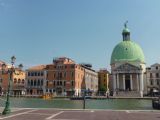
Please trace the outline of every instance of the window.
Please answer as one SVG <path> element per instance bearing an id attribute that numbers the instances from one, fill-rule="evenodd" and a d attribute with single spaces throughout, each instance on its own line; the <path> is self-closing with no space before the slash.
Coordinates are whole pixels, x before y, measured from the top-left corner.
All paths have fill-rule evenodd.
<path id="1" fill-rule="evenodd" d="M 30 86 L 30 80 L 28 80 L 28 86 Z"/>
<path id="2" fill-rule="evenodd" d="M 74 77 L 74 73 L 72 71 L 71 73 L 72 79 Z"/>
<path id="3" fill-rule="evenodd" d="M 71 65 L 71 68 L 74 68 L 74 65 Z"/>
<path id="4" fill-rule="evenodd" d="M 47 79 L 48 77 L 48 71 L 47 73 Z"/>
<path id="5" fill-rule="evenodd" d="M 22 82 L 20 81 L 22 80 L 18 79 L 18 83 Z"/>
<path id="6" fill-rule="evenodd" d="M 153 85 L 153 80 L 150 80 L 150 84 Z"/>
<path id="7" fill-rule="evenodd" d="M 160 83 L 158 78 L 157 81 L 157 85 L 159 85 Z"/>
<path id="8" fill-rule="evenodd" d="M 62 81 L 60 81 L 60 85 L 62 85 Z"/>
<path id="9" fill-rule="evenodd" d="M 47 80 L 46 85 L 48 88 L 48 82 Z"/>
<path id="10" fill-rule="evenodd" d="M 64 72 L 64 78 L 66 78 L 66 72 Z"/>
<path id="11" fill-rule="evenodd" d="M 38 76 L 40 76 L 40 72 L 38 72 Z"/>
<path id="12" fill-rule="evenodd" d="M 156 73 L 156 78 L 159 78 L 159 73 Z"/>
<path id="13" fill-rule="evenodd" d="M 33 86 L 33 80 L 31 80 L 31 86 Z"/>
<path id="14" fill-rule="evenodd" d="M 34 86 L 36 86 L 36 80 L 34 80 Z"/>
<path id="15" fill-rule="evenodd" d="M 43 86 L 43 78 L 41 81 L 41 86 Z"/>
<path id="16" fill-rule="evenodd" d="M 35 72 L 35 76 L 37 76 L 37 72 Z"/>
<path id="17" fill-rule="evenodd" d="M 22 84 L 24 84 L 24 79 L 22 79 Z"/>
<path id="18" fill-rule="evenodd" d="M 64 86 L 66 86 L 66 81 L 64 81 Z"/>
<path id="19" fill-rule="evenodd" d="M 42 77 L 44 75 L 42 71 L 41 74 Z"/>
<path id="20" fill-rule="evenodd" d="M 28 74 L 29 77 L 31 75 L 29 71 Z"/>
<path id="21" fill-rule="evenodd" d="M 156 66 L 156 70 L 158 70 L 158 66 Z"/>
<path id="22" fill-rule="evenodd" d="M 32 71 L 31 76 L 34 76 L 34 73 Z"/>
<path id="23" fill-rule="evenodd" d="M 72 86 L 74 86 L 74 81 L 72 81 Z"/>
<path id="24" fill-rule="evenodd" d="M 39 79 L 37 85 L 40 86 L 40 81 Z"/>
<path id="25" fill-rule="evenodd" d="M 15 83 L 17 83 L 17 79 L 15 77 L 14 82 Z"/>
<path id="26" fill-rule="evenodd" d="M 57 85 L 59 86 L 59 81 L 57 81 Z"/>
<path id="27" fill-rule="evenodd" d="M 152 73 L 150 73 L 150 78 L 152 78 Z"/>

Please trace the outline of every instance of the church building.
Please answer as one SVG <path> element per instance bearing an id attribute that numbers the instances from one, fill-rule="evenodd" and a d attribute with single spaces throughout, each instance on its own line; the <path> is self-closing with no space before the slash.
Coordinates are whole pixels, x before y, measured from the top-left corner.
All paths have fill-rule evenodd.
<path id="1" fill-rule="evenodd" d="M 123 41 L 116 45 L 112 52 L 110 64 L 111 64 L 112 82 L 112 88 L 113 94 L 114 96 L 135 97 L 143 97 L 144 93 L 144 88 L 145 84 L 144 75 L 146 68 L 145 59 L 144 54 L 141 48 L 137 43 L 133 42 L 130 38 L 130 31 L 127 26 L 127 23 L 125 23 L 124 26 L 124 28 L 122 32 Z"/>

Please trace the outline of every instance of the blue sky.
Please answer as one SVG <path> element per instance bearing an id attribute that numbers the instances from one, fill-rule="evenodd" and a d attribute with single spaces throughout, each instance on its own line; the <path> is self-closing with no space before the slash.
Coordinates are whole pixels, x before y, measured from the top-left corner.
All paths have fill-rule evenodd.
<path id="1" fill-rule="evenodd" d="M 92 63 L 94 68 L 98 70 L 100 68 L 106 68 L 110 70 L 110 59 L 113 48 L 122 40 L 121 32 L 122 32 L 124 22 L 127 20 L 129 21 L 128 26 L 131 32 L 131 36 L 132 40 L 139 44 L 142 48 L 144 52 L 146 60 L 147 66 L 148 66 L 157 62 L 160 62 L 160 31 L 160 0 L 91 0 L 0 0 L 0 60 L 5 60 L 3 61 L 9 62 L 11 56 L 14 55 L 17 57 L 17 64 L 22 63 L 27 67 L 34 65 L 52 63 L 53 57 L 57 57 L 64 56 L 68 57 L 74 60 L 78 63 L 86 62 L 88 63 Z"/>

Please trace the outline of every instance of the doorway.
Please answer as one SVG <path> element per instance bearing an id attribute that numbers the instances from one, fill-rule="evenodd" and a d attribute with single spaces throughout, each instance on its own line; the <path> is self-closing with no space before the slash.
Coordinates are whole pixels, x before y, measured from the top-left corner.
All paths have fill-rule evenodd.
<path id="1" fill-rule="evenodd" d="M 126 90 L 130 90 L 129 91 L 131 90 L 130 79 L 130 74 L 126 74 L 125 77 L 125 86 Z"/>

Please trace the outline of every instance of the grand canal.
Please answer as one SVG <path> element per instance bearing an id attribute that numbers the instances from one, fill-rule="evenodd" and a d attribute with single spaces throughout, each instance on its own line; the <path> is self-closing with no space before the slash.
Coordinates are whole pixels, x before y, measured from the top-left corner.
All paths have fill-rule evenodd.
<path id="1" fill-rule="evenodd" d="M 104 109 L 121 110 L 152 110 L 152 104 L 151 100 L 137 99 L 106 99 L 104 100 L 86 100 L 86 109 Z M 78 100 L 60 99 L 56 99 L 46 100 L 38 98 L 11 98 L 11 107 L 26 108 L 55 108 L 72 109 L 82 109 L 83 107 L 83 102 L 82 100 Z M 0 107 L 4 107 L 5 103 L 4 98 L 0 98 Z"/>

